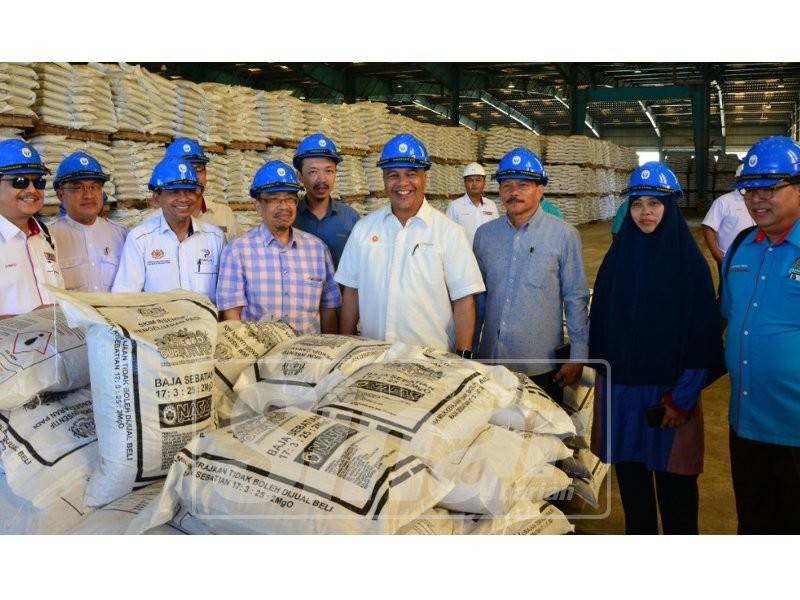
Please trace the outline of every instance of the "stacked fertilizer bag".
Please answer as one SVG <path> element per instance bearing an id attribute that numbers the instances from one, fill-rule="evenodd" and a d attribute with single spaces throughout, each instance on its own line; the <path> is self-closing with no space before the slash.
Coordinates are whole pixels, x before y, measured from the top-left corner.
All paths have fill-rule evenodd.
<path id="1" fill-rule="evenodd" d="M 148 188 L 148 184 L 154 167 L 163 157 L 164 148 L 162 144 L 115 140 L 111 144 L 110 152 L 113 164 L 113 168 L 110 173 L 115 190 L 115 197 L 119 200 L 137 200 L 142 201 L 150 198 L 152 194 Z"/>
<path id="2" fill-rule="evenodd" d="M 12 115 L 28 117 L 34 117 L 36 114 L 32 108 L 36 100 L 36 91 L 39 85 L 37 73 L 26 63 L 0 63 L 0 115 Z"/>
<path id="3" fill-rule="evenodd" d="M 295 336 L 287 329 L 279 330 L 274 323 L 267 344 L 246 352 L 247 358 L 218 379 L 215 389 L 227 397 L 225 410 L 219 412 L 221 429 L 202 431 L 178 452 L 161 491 L 130 523 L 128 533 L 140 533 L 172 522 L 198 533 L 565 533 L 573 529 L 561 512 L 545 500 L 569 486 L 572 480 L 552 463 L 572 456 L 562 439 L 576 434 L 570 417 L 532 384 L 501 367 L 489 367 L 429 349 L 336 335 Z M 223 356 L 230 356 L 235 345 L 227 342 Z M 270 343 L 275 345 L 259 358 L 253 358 Z"/>
<path id="4" fill-rule="evenodd" d="M 152 104 L 147 95 L 147 91 L 140 81 L 135 68 L 124 63 L 117 64 L 103 64 L 99 66 L 105 73 L 109 81 L 118 127 L 121 130 L 144 133 L 150 120 L 150 116 Z"/>
<path id="5" fill-rule="evenodd" d="M 148 107 L 148 122 L 145 126 L 146 133 L 164 135 L 171 137 L 176 137 L 178 110 L 178 95 L 175 83 L 138 66 L 133 71 L 149 102 Z"/>

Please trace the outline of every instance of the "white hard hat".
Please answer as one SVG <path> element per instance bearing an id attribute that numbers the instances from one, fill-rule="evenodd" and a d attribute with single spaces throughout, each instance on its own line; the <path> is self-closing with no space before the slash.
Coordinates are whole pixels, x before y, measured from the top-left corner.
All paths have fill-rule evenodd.
<path id="1" fill-rule="evenodd" d="M 486 173 L 482 165 L 476 162 L 474 162 L 467 165 L 466 166 L 463 172 L 463 177 L 474 175 L 479 175 L 485 177 Z"/>

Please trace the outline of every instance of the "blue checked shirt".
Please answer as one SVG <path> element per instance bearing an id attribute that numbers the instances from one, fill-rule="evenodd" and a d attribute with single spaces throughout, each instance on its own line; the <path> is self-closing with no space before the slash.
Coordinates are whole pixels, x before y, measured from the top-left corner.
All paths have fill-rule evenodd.
<path id="1" fill-rule="evenodd" d="M 474 250 L 487 290 L 478 303 L 485 304 L 482 335 L 478 352 L 478 358 L 497 359 L 554 359 L 554 350 L 564 343 L 562 319 L 565 314 L 571 343 L 571 359 L 584 360 L 588 357 L 588 288 L 583 265 L 580 238 L 575 228 L 542 210 L 538 210 L 518 231 L 505 216 L 480 226 L 475 235 Z M 560 367 L 555 363 L 533 363 L 526 365 L 509 361 L 506 365 L 511 369 L 537 375 Z M 480 332 L 481 322 L 475 325 Z"/>
<path id="2" fill-rule="evenodd" d="M 280 320 L 289 324 L 300 334 L 320 333 L 319 309 L 341 307 L 341 295 L 333 276 L 335 271 L 329 251 L 321 240 L 294 227 L 290 242 L 284 247 L 274 238 L 265 225 L 261 224 L 230 243 L 223 251 L 217 289 L 217 307 L 221 311 L 244 306 L 241 317 L 243 321 Z"/>

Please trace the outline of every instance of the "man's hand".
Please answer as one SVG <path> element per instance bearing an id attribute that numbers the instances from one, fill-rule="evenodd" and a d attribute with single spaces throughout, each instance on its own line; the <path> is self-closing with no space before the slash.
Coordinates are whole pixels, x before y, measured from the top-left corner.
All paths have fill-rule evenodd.
<path id="1" fill-rule="evenodd" d="M 687 418 L 668 405 L 664 403 L 665 413 L 661 424 L 661 428 L 676 428 L 681 426 L 687 422 Z"/>
<path id="2" fill-rule="evenodd" d="M 563 388 L 563 387 L 572 385 L 576 383 L 580 380 L 583 370 L 583 363 L 565 363 L 561 367 L 554 377 L 553 381 Z"/>

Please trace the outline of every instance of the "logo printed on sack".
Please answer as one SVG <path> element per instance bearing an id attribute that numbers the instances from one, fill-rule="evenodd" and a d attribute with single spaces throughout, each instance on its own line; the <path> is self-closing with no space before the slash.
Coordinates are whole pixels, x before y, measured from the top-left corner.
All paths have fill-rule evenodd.
<path id="1" fill-rule="evenodd" d="M 82 166 L 88 166 L 89 162 L 88 158 L 84 157 L 80 157 L 79 161 Z"/>
<path id="2" fill-rule="evenodd" d="M 21 154 L 26 158 L 30 158 L 32 155 L 32 153 L 30 149 L 24 146 L 21 150 Z"/>
<path id="3" fill-rule="evenodd" d="M 93 418 L 84 417 L 80 417 L 73 422 L 70 426 L 70 431 L 75 437 L 84 438 L 92 438 L 96 437 L 96 433 L 95 424 Z"/>
<path id="4" fill-rule="evenodd" d="M 406 401 L 417 402 L 424 394 L 420 392 L 403 387 L 398 385 L 368 380 L 360 380 L 355 383 L 355 388 L 375 392 L 385 395 L 393 396 Z"/>
<path id="5" fill-rule="evenodd" d="M 207 358 L 212 355 L 213 349 L 207 334 L 200 330 L 190 331 L 185 327 L 177 331 L 169 333 L 155 340 L 158 350 L 165 359 L 174 359 Z"/>
<path id="6" fill-rule="evenodd" d="M 750 157 L 748 164 L 751 167 L 755 167 L 758 162 L 758 158 L 755 154 Z"/>
<path id="7" fill-rule="evenodd" d="M 296 458 L 295 462 L 319 470 L 336 450 L 348 439 L 356 434 L 357 430 L 344 425 L 336 424 L 321 432 L 314 438 L 310 442 Z"/>
<path id="8" fill-rule="evenodd" d="M 151 257 L 156 260 L 163 258 L 165 253 L 162 249 L 155 249 L 151 251 Z"/>
<path id="9" fill-rule="evenodd" d="M 165 429 L 197 424 L 210 418 L 212 405 L 211 396 L 206 396 L 199 399 L 168 403 L 159 406 L 159 423 L 161 428 Z"/>
<path id="10" fill-rule="evenodd" d="M 28 332 L 17 334 L 14 339 L 12 347 L 12 353 L 16 354 L 32 352 L 37 352 L 45 356 L 53 332 L 45 331 L 39 332 Z"/>
<path id="11" fill-rule="evenodd" d="M 305 361 L 291 361 L 289 362 L 285 362 L 282 366 L 282 371 L 285 376 L 296 376 L 303 371 L 306 365 Z"/>
<path id="12" fill-rule="evenodd" d="M 155 306 L 151 307 L 143 307 L 136 310 L 141 315 L 146 317 L 155 318 L 161 317 L 167 314 L 167 310 L 159 306 Z"/>

